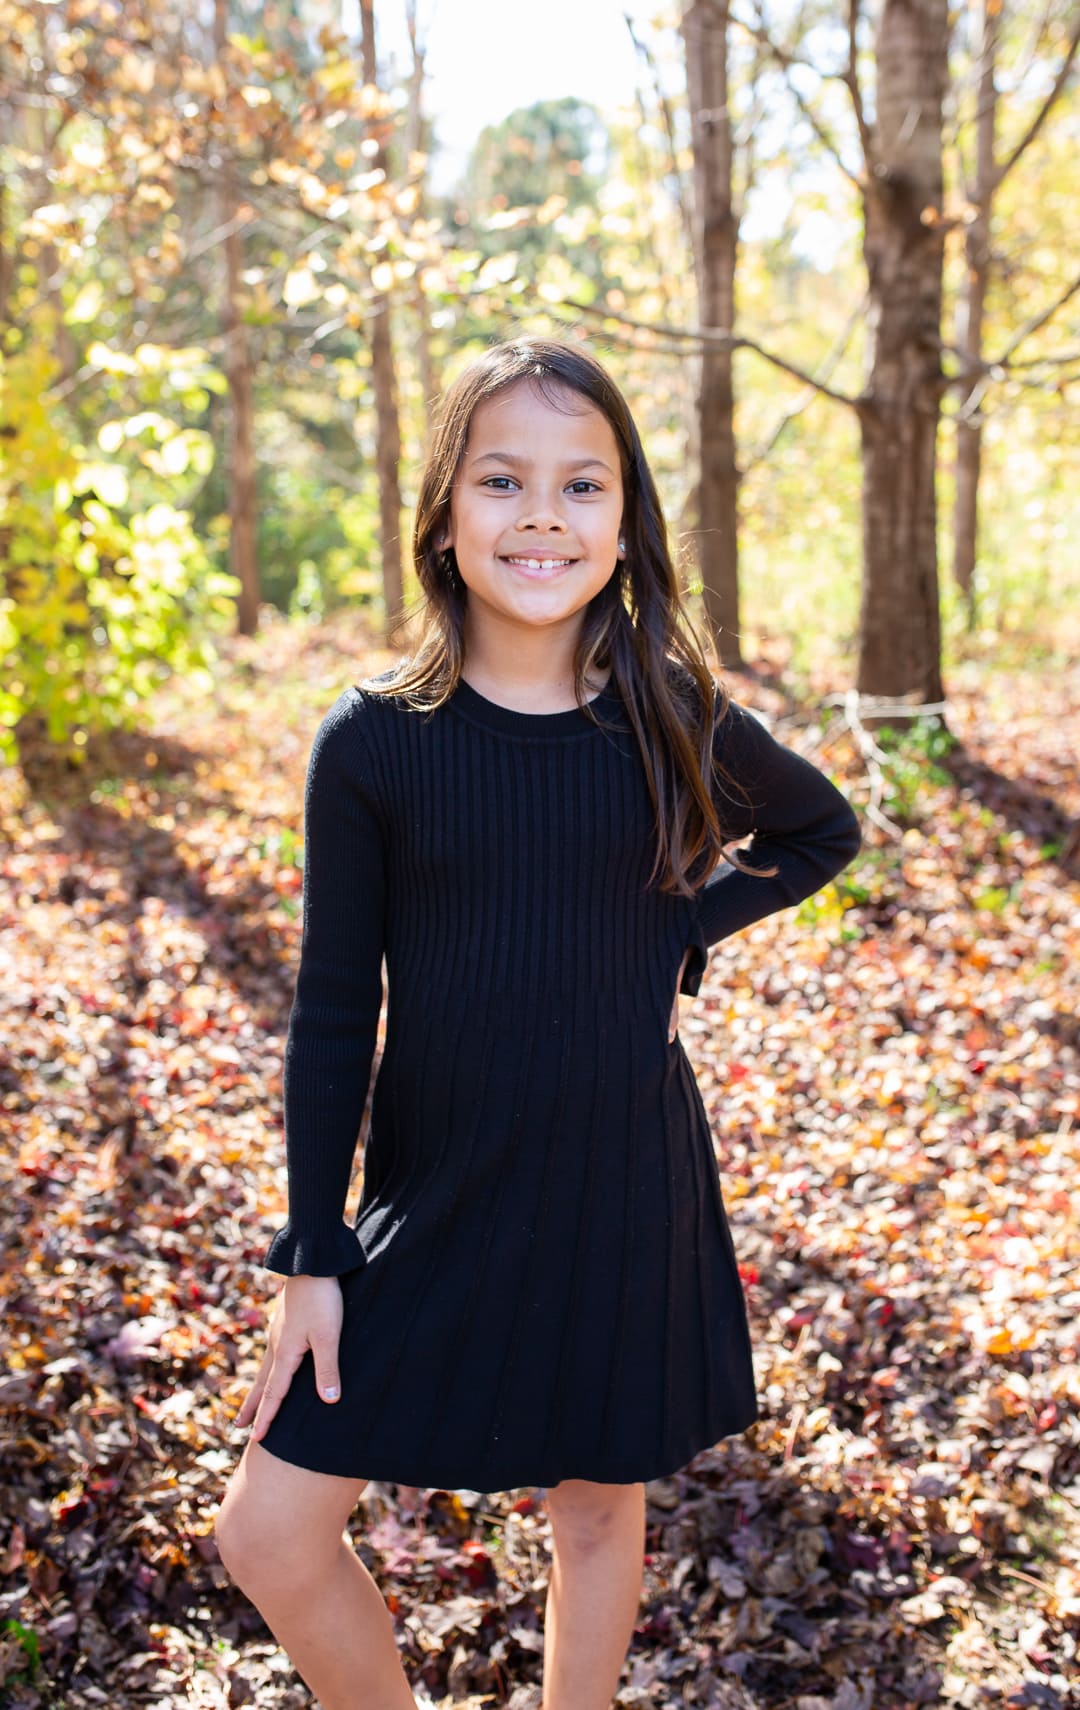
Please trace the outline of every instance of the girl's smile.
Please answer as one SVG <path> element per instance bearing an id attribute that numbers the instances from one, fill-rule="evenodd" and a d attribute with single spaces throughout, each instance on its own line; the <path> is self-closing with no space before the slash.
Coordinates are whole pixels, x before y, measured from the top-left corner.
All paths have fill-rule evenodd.
<path id="1" fill-rule="evenodd" d="M 532 557 L 508 556 L 503 561 L 527 575 L 541 578 L 548 577 L 572 565 L 576 560 L 564 557 Z"/>

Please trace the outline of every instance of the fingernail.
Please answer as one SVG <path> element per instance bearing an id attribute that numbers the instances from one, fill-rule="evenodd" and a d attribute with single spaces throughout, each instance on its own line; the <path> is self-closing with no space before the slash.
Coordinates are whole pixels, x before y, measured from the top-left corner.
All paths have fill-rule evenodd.
<path id="1" fill-rule="evenodd" d="M 339 1391 L 336 1386 L 328 1386 L 323 1391 L 323 1396 L 326 1401 L 334 1401 L 338 1399 Z"/>

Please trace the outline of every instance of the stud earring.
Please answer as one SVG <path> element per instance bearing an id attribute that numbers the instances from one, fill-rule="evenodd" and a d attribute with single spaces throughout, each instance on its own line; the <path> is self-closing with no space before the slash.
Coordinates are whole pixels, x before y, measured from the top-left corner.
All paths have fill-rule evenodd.
<path id="1" fill-rule="evenodd" d="M 464 585 L 451 548 L 447 547 L 439 551 L 440 566 L 450 586 L 455 589 L 460 588 Z"/>
<path id="2" fill-rule="evenodd" d="M 620 553 L 625 553 L 626 548 L 624 539 L 620 539 L 618 543 L 618 548 Z"/>

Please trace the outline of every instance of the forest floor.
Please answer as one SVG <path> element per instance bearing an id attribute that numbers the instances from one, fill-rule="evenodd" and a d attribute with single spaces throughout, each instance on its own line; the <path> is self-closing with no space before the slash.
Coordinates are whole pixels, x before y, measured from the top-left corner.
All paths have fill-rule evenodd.
<path id="1" fill-rule="evenodd" d="M 830 893 L 716 946 L 700 996 L 683 1002 L 681 1029 L 710 1118 L 754 1335 L 761 1419 L 649 1489 L 644 1595 L 618 1705 L 810 1710 L 1080 1705 L 1080 884 L 1077 855 L 1080 674 L 968 667 L 953 673 L 948 718 L 957 746 L 926 729 L 867 768 L 840 709 L 789 707 L 774 683 L 731 676 L 732 692 L 776 719 L 776 734 L 829 771 L 862 810 L 874 791 L 893 829 L 865 823 L 865 849 Z M 280 622 L 223 646 L 217 691 L 160 693 L 141 732 L 91 742 L 79 771 L 32 747 L 0 780 L 0 1228 L 5 1246 L 0 1431 L 0 1693 L 12 1710 L 158 1705 L 299 1710 L 311 1699 L 215 1556 L 212 1516 L 239 1450 L 230 1422 L 256 1371 L 274 1278 L 260 1263 L 285 1206 L 280 1067 L 299 947 L 303 773 L 316 724 L 343 686 L 390 661 L 342 619 L 304 634 Z M 354 1515 L 354 1540 L 387 1597 L 410 1680 L 436 1703 L 537 1705 L 549 1542 L 544 1492 L 451 1493 L 372 1483 Z"/>

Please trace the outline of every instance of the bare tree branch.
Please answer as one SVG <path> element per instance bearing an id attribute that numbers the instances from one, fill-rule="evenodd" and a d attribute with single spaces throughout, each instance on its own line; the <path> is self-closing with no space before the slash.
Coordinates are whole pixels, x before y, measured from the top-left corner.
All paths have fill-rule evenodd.
<path id="1" fill-rule="evenodd" d="M 1007 367 L 1012 356 L 1021 343 L 1040 329 L 1074 296 L 1080 291 L 1080 274 L 1060 294 L 1056 299 L 1020 327 L 997 359 L 997 366 Z"/>
<path id="2" fill-rule="evenodd" d="M 1042 357 L 1030 358 L 1020 362 L 1014 362 L 1010 361 L 1008 365 L 1010 372 L 1038 367 L 1061 367 L 1076 362 L 1080 362 L 1080 346 L 1077 349 L 1052 353 Z"/>
<path id="3" fill-rule="evenodd" d="M 767 109 L 761 84 L 762 69 L 767 56 L 760 44 L 756 44 L 749 72 L 750 97 L 745 111 L 738 124 L 733 127 L 733 136 L 736 170 L 741 165 L 741 186 L 737 201 L 740 210 L 746 209 L 751 193 L 757 181 L 758 155 L 756 144 L 758 132 Z"/>
<path id="4" fill-rule="evenodd" d="M 1018 16 L 1017 21 L 1023 23 L 1030 23 L 1029 42 L 1014 68 L 1013 75 L 1013 88 L 1022 87 L 1037 59 L 1041 57 L 1040 50 L 1054 13 L 1054 0 L 1044 0 L 1039 16 L 1028 19 Z"/>
<path id="5" fill-rule="evenodd" d="M 1035 138 L 1056 101 L 1069 75 L 1080 44 L 1080 7 L 1077 7 L 1068 49 L 1051 88 L 1021 139 L 1006 160 L 998 167 L 994 182 L 994 190 L 998 187 Z"/>
<path id="6" fill-rule="evenodd" d="M 866 311 L 868 300 L 866 296 L 856 305 L 840 335 L 822 363 L 815 378 L 815 384 L 806 388 L 780 418 L 767 439 L 743 462 L 742 469 L 744 474 L 758 463 L 764 461 L 776 446 L 785 428 L 804 411 L 820 393 L 820 389 L 831 376 L 845 353 L 857 325 Z"/>
<path id="7" fill-rule="evenodd" d="M 955 414 L 955 420 L 962 423 L 975 417 L 992 380 L 999 382 L 1011 377 L 1017 369 L 1045 366 L 1064 366 L 1080 358 L 1080 352 L 1067 352 L 1055 357 L 1036 358 L 1024 363 L 1012 363 L 1012 355 L 1022 343 L 1047 323 L 1059 309 L 1080 291 L 1080 274 L 1054 300 L 1018 330 L 1001 355 L 993 359 L 973 359 L 970 354 L 954 346 L 941 342 L 942 351 L 957 358 L 961 366 L 958 372 L 946 380 L 946 388 L 970 385 L 970 393 Z M 1045 389 L 1046 381 L 1018 379 L 1017 384 Z"/>
<path id="8" fill-rule="evenodd" d="M 721 345 L 733 350 L 742 348 L 753 352 L 772 365 L 824 396 L 852 408 L 858 408 L 859 399 L 832 389 L 804 370 L 753 340 L 723 329 L 707 328 L 681 328 L 638 320 L 619 312 L 566 298 L 562 300 L 564 306 L 580 314 L 603 320 L 612 320 L 619 324 L 675 341 L 684 347 L 688 345 Z"/>
<path id="9" fill-rule="evenodd" d="M 875 151 L 872 131 L 867 121 L 857 70 L 857 33 L 860 11 L 860 0 L 849 0 L 848 15 L 848 61 L 842 78 L 849 90 L 864 156 L 867 177 L 872 173 L 875 160 Z"/>
<path id="10" fill-rule="evenodd" d="M 47 158 L 51 157 L 64 131 L 76 116 L 75 110 L 68 110 L 60 116 L 51 134 L 45 140 L 43 152 Z"/>
<path id="11" fill-rule="evenodd" d="M 800 112 L 843 173 L 860 193 L 864 188 L 862 180 L 847 164 L 837 142 L 822 121 L 791 80 L 790 74 L 792 67 L 801 65 L 816 72 L 816 68 L 789 52 L 773 39 L 758 10 L 758 23 L 752 23 L 731 12 L 731 20 L 768 51 L 785 74 L 790 92 Z"/>
<path id="12" fill-rule="evenodd" d="M 663 89 L 654 57 L 649 46 L 636 32 L 633 17 L 628 13 L 624 13 L 624 18 L 633 46 L 649 72 L 656 101 L 662 116 L 668 148 L 670 167 L 677 189 L 677 201 L 689 255 L 694 254 L 694 237 L 690 195 L 683 170 L 680 166 L 674 119 L 670 101 Z"/>

